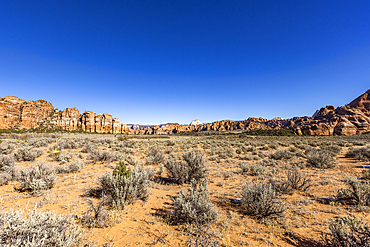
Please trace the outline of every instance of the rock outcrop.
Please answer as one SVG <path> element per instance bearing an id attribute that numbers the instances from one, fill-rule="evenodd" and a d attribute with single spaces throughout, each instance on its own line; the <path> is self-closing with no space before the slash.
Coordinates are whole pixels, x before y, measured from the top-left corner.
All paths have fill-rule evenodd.
<path id="1" fill-rule="evenodd" d="M 336 108 L 330 105 L 322 108 L 315 113 L 311 122 L 295 126 L 296 132 L 297 134 L 316 135 L 350 135 L 359 134 L 370 131 L 370 90 L 369 90 L 345 106 Z"/>
<path id="2" fill-rule="evenodd" d="M 135 134 L 173 134 L 182 132 L 223 131 L 265 129 L 276 129 L 287 128 L 294 129 L 295 133 L 299 135 L 350 135 L 359 134 L 370 131 L 370 90 L 369 90 L 345 106 L 336 108 L 333 106 L 329 105 L 316 111 L 313 117 L 296 117 L 288 119 L 275 118 L 271 120 L 260 118 L 250 118 L 240 121 L 225 120 L 202 124 L 199 120 L 194 120 L 188 125 L 174 124 L 168 123 L 168 124 L 144 126 L 123 124 L 119 119 L 112 117 L 110 113 L 96 114 L 91 111 L 85 111 L 82 115 L 77 108 L 67 108 L 62 111 L 57 110 L 48 102 L 44 100 L 32 101 L 25 101 L 13 96 L 7 96 L 0 99 L 0 129 L 61 129 L 71 131 L 76 131 L 80 130 L 93 133 L 109 133 L 118 134 L 122 133 Z"/>
<path id="3" fill-rule="evenodd" d="M 7 129 L 11 128 L 28 129 L 35 128 L 42 124 L 46 118 L 54 112 L 54 109 L 52 105 L 44 100 L 32 101 L 25 101 L 13 96 L 7 96 L 0 99 L 0 129 Z"/>
<path id="4" fill-rule="evenodd" d="M 25 101 L 13 96 L 7 96 L 0 99 L 0 129 L 61 129 L 71 131 L 76 131 L 81 130 L 86 132 L 107 133 L 131 133 L 130 129 L 126 125 L 121 123 L 119 119 L 113 118 L 111 114 L 107 113 L 97 115 L 91 111 L 85 111 L 82 115 L 77 108 L 67 108 L 60 112 L 56 107 L 56 109 L 48 102 L 44 100 L 32 101 Z"/>

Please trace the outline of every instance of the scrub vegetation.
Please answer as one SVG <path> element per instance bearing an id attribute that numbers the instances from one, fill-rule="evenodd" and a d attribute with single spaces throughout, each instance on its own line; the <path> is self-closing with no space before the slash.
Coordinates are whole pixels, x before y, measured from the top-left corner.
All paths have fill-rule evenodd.
<path id="1" fill-rule="evenodd" d="M 61 133 L 2 133 L 0 145 L 0 244 L 4 246 L 219 246 L 369 246 L 370 176 L 370 135 L 342 136 L 294 136 L 288 131 L 253 131 L 237 134 L 220 134 L 192 136 L 174 135 L 164 137 L 141 136 L 126 138 L 109 134 Z"/>

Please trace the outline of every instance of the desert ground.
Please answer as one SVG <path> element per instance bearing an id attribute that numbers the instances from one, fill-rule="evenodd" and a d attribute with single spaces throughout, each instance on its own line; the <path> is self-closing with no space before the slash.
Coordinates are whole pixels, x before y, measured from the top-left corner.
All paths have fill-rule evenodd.
<path id="1" fill-rule="evenodd" d="M 0 241 L 3 246 L 16 246 L 16 239 L 23 235 L 36 236 L 40 234 L 51 241 L 48 232 L 55 228 L 62 235 L 61 239 L 69 239 L 64 245 L 57 243 L 51 246 L 319 246 L 336 245 L 333 229 L 336 220 L 349 216 L 365 223 L 369 222 L 370 191 L 366 180 L 370 178 L 367 167 L 370 156 L 370 135 L 340 136 L 252 136 L 228 133 L 199 136 L 138 136 L 132 135 L 52 133 L 44 134 L 28 133 L 22 134 L 8 133 L 1 136 L 0 153 L 1 184 L 0 189 Z M 112 183 L 117 180 L 124 181 L 125 188 L 117 188 Z M 33 232 L 33 229 L 41 229 L 44 233 Z M 29 216 L 33 214 L 33 221 L 27 222 Z M 194 191 L 188 189 L 193 185 Z"/>

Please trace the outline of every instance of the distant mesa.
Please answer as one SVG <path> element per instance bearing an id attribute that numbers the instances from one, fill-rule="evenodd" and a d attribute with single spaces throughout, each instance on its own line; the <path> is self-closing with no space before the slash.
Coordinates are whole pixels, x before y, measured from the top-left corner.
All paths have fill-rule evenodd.
<path id="1" fill-rule="evenodd" d="M 201 125 L 202 123 L 197 119 L 192 121 L 191 121 L 190 125 Z"/>
<path id="2" fill-rule="evenodd" d="M 224 131 L 266 129 L 292 129 L 296 135 L 352 135 L 370 132 L 370 89 L 348 104 L 344 106 L 335 108 L 334 106 L 329 105 L 316 111 L 312 117 L 296 117 L 289 119 L 283 119 L 278 117 L 271 120 L 250 117 L 245 120 L 238 121 L 226 120 L 218 121 L 211 123 L 201 123 L 198 119 L 194 120 L 188 125 L 184 125 L 176 123 L 170 123 L 155 125 L 123 124 L 118 118 L 114 118 L 108 113 L 100 114 L 90 111 L 86 111 L 81 114 L 77 108 L 67 108 L 61 111 L 53 108 L 52 104 L 44 100 L 30 101 L 22 100 L 14 96 L 6 96 L 0 99 L 0 129 L 13 129 L 18 130 L 23 129 L 56 130 L 61 129 L 69 131 L 81 131 L 94 133 L 133 134 L 154 134 L 159 135 L 174 134 L 183 132 Z"/>

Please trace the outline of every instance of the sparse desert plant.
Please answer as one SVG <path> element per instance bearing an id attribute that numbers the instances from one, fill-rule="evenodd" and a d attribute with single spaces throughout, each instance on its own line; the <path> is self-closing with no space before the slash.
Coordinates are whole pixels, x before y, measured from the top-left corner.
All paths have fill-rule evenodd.
<path id="1" fill-rule="evenodd" d="M 215 232 L 212 231 L 209 225 L 201 225 L 196 223 L 190 228 L 189 233 L 189 237 L 187 241 L 187 246 L 200 247 L 216 247 L 221 246 L 220 242 L 216 239 Z"/>
<path id="2" fill-rule="evenodd" d="M 55 168 L 55 172 L 58 174 L 71 173 L 75 173 L 80 171 L 85 165 L 82 161 L 78 160 L 73 162 L 72 162 L 68 164 L 62 165 L 57 165 Z"/>
<path id="3" fill-rule="evenodd" d="M 61 152 L 61 154 L 54 156 L 54 160 L 60 162 L 62 164 L 70 162 L 71 158 L 72 160 L 72 155 L 70 154 L 62 154 Z"/>
<path id="4" fill-rule="evenodd" d="M 209 195 L 207 187 L 207 180 L 205 179 L 199 180 L 198 183 L 195 179 L 191 179 L 190 186 L 187 192 L 181 190 L 178 196 L 173 200 L 174 206 L 174 216 L 173 220 L 178 223 L 197 223 L 202 225 L 212 223 L 218 219 L 218 214 L 217 209 L 211 201 Z"/>
<path id="5" fill-rule="evenodd" d="M 205 158 L 202 152 L 201 152 L 197 150 L 191 150 L 183 155 L 183 159 L 184 159 L 188 167 L 188 180 L 190 181 L 193 179 L 197 180 L 202 179 L 206 177 L 206 173 Z"/>
<path id="6" fill-rule="evenodd" d="M 250 167 L 250 172 L 252 176 L 260 176 L 264 175 L 267 169 L 265 166 L 259 166 L 255 164 L 251 164 Z"/>
<path id="7" fill-rule="evenodd" d="M 362 220 L 355 217 L 348 216 L 344 217 L 333 219 L 332 218 L 329 227 L 330 233 L 326 234 L 324 237 L 325 242 L 327 246 L 353 247 L 370 247 L 370 229 L 369 225 Z"/>
<path id="8" fill-rule="evenodd" d="M 106 201 L 107 199 L 105 195 L 103 194 L 101 198 L 99 203 L 95 206 L 94 204 L 94 200 L 89 198 L 87 201 L 89 204 L 89 210 L 85 211 L 81 219 L 81 223 L 85 226 L 92 228 L 98 227 L 101 228 L 105 227 L 109 227 L 110 225 L 109 213 L 105 207 Z"/>
<path id="9" fill-rule="evenodd" d="M 13 170 L 15 165 L 15 161 L 13 157 L 14 156 L 8 155 L 0 155 L 0 172 L 9 171 L 9 170 Z"/>
<path id="10" fill-rule="evenodd" d="M 120 160 L 119 165 L 118 164 L 113 172 L 114 175 L 117 175 L 121 177 L 129 178 L 131 175 L 131 170 L 127 168 L 124 162 Z"/>
<path id="11" fill-rule="evenodd" d="M 286 180 L 280 179 L 270 179 L 269 181 L 275 191 L 280 194 L 291 194 L 294 190 L 305 191 L 312 186 L 311 179 L 308 178 L 307 175 L 301 172 L 296 168 L 292 169 L 294 170 L 290 170 L 286 171 Z"/>
<path id="12" fill-rule="evenodd" d="M 44 191 L 53 188 L 55 184 L 56 178 L 52 168 L 48 165 L 42 164 L 44 163 L 40 163 L 25 170 L 21 170 L 18 179 L 20 183 L 19 188 L 22 191 L 28 191 L 32 195 L 38 195 Z"/>
<path id="13" fill-rule="evenodd" d="M 135 166 L 131 172 L 131 174 L 129 177 L 123 176 L 117 171 L 116 173 L 112 172 L 108 172 L 100 178 L 100 188 L 103 194 L 107 195 L 107 199 L 113 208 L 122 209 L 127 205 L 134 202 L 137 199 L 147 199 L 150 193 L 148 189 L 149 181 L 151 174 L 149 170 L 145 169 L 141 166 Z"/>
<path id="14" fill-rule="evenodd" d="M 89 143 L 87 143 L 82 147 L 81 152 L 84 153 L 93 153 L 97 151 L 97 147 L 93 144 Z"/>
<path id="15" fill-rule="evenodd" d="M 366 147 L 362 147 L 364 148 L 355 148 L 350 150 L 346 153 L 346 157 L 350 158 L 354 158 L 358 161 L 361 161 L 366 162 L 370 160 L 370 148 Z"/>
<path id="16" fill-rule="evenodd" d="M 193 179 L 198 180 L 202 179 L 206 177 L 206 172 L 205 159 L 203 155 L 200 151 L 192 150 L 182 155 L 183 161 L 178 161 L 173 157 L 166 159 L 164 166 L 169 174 L 172 178 L 176 179 L 176 182 L 181 183 L 192 180 Z"/>
<path id="17" fill-rule="evenodd" d="M 115 161 L 120 159 L 121 157 L 115 153 L 105 150 L 102 152 L 97 151 L 89 154 L 88 159 L 93 160 L 95 161 L 93 162 L 110 162 Z"/>
<path id="18" fill-rule="evenodd" d="M 175 179 L 177 183 L 181 184 L 188 180 L 188 167 L 186 162 L 182 161 L 177 161 L 176 158 L 172 157 L 165 160 L 164 165 L 170 177 Z"/>
<path id="19" fill-rule="evenodd" d="M 271 153 L 271 158 L 276 160 L 289 159 L 293 157 L 294 155 L 293 153 L 289 151 L 284 149 L 285 150 L 279 150 L 272 154 Z"/>
<path id="20" fill-rule="evenodd" d="M 261 218 L 276 216 L 281 215 L 285 211 L 286 207 L 284 203 L 278 198 L 278 194 L 273 188 L 271 184 L 267 182 L 254 183 L 248 180 L 246 184 L 242 188 L 242 194 L 241 205 L 244 212 L 248 215 L 252 215 Z"/>
<path id="21" fill-rule="evenodd" d="M 305 191 L 311 187 L 312 185 L 312 180 L 307 177 L 307 175 L 301 172 L 300 172 L 298 168 L 293 168 L 295 169 L 289 170 L 286 173 L 287 177 L 287 181 L 288 181 L 292 189 L 301 191 Z"/>
<path id="22" fill-rule="evenodd" d="M 79 148 L 79 143 L 72 139 L 62 139 L 55 145 L 54 145 L 53 149 L 63 150 L 64 149 L 74 149 Z"/>
<path id="23" fill-rule="evenodd" d="M 33 161 L 38 157 L 42 155 L 42 151 L 38 149 L 33 150 L 30 146 L 24 145 L 14 152 L 14 158 L 18 161 Z"/>
<path id="24" fill-rule="evenodd" d="M 308 163 L 312 166 L 316 168 L 324 169 L 333 168 L 336 166 L 336 162 L 331 153 L 327 151 L 323 150 L 318 150 L 314 148 L 307 148 L 305 151 L 305 153 Z"/>
<path id="25" fill-rule="evenodd" d="M 13 153 L 11 152 L 15 149 L 15 145 L 14 145 L 10 143 L 1 143 L 0 146 L 0 154 L 8 154 Z"/>
<path id="26" fill-rule="evenodd" d="M 348 203 L 363 206 L 370 206 L 370 183 L 368 182 L 363 182 L 359 181 L 356 177 L 351 177 L 349 176 L 345 178 L 346 185 L 347 183 L 348 188 L 342 188 L 338 190 L 336 197 L 337 198 Z"/>
<path id="27" fill-rule="evenodd" d="M 75 224 L 73 215 L 57 215 L 52 212 L 37 212 L 36 207 L 34 209 L 27 212 L 25 210 L 9 211 L 0 213 L 0 244 L 5 247 L 42 246 L 59 246 L 70 247 L 79 246 L 83 241 L 83 232 L 78 225 Z"/>
<path id="28" fill-rule="evenodd" d="M 337 155 L 341 152 L 342 148 L 340 146 L 336 145 L 331 145 L 323 147 L 322 147 L 319 149 L 324 150 L 330 153 L 331 153 L 332 156 L 336 156 Z"/>
<path id="29" fill-rule="evenodd" d="M 363 176 L 364 174 L 364 179 L 370 180 L 370 170 L 368 169 L 366 169 L 362 171 Z"/>
<path id="30" fill-rule="evenodd" d="M 40 147 L 47 146 L 49 145 L 47 141 L 43 139 L 38 139 L 32 138 L 34 139 L 27 140 L 27 144 L 34 147 Z"/>
<path id="31" fill-rule="evenodd" d="M 165 157 L 163 153 L 158 147 L 154 146 L 147 149 L 146 153 L 147 153 L 146 163 L 150 165 L 151 164 L 159 164 L 165 161 Z"/>
<path id="32" fill-rule="evenodd" d="M 244 162 L 240 162 L 239 165 L 239 169 L 241 173 L 246 174 L 248 173 L 250 169 L 250 165 L 248 163 Z"/>

